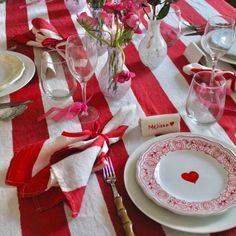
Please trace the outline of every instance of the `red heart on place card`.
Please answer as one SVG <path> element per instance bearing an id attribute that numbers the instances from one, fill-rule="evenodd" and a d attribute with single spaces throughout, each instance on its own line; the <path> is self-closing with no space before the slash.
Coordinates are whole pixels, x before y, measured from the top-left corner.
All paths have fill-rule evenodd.
<path id="1" fill-rule="evenodd" d="M 182 173 L 181 176 L 185 181 L 191 182 L 195 184 L 197 181 L 199 177 L 199 174 L 195 171 L 191 171 L 187 173 Z"/>
<path id="2" fill-rule="evenodd" d="M 173 126 L 174 124 L 173 120 L 171 123 L 170 121 L 170 125 Z"/>

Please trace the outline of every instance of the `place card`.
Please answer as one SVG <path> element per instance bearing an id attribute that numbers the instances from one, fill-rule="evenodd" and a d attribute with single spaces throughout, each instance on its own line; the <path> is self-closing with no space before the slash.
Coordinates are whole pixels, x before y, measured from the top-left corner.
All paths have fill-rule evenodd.
<path id="1" fill-rule="evenodd" d="M 164 134 L 174 132 L 179 132 L 180 130 L 180 116 L 177 112 L 176 114 L 169 114 L 152 116 L 144 117 L 140 119 L 140 123 L 141 131 L 143 136 L 148 136 L 160 134 Z"/>
<path id="2" fill-rule="evenodd" d="M 198 48 L 197 44 L 192 42 L 192 43 L 189 44 L 185 50 L 184 55 L 190 63 L 194 63 L 202 61 L 200 60 L 205 60 L 206 56 L 206 55 L 203 50 L 199 47 Z"/>

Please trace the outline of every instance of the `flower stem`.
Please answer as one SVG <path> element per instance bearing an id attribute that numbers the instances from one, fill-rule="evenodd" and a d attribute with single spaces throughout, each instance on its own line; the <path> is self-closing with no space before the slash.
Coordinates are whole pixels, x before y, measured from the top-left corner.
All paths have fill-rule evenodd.
<path id="1" fill-rule="evenodd" d="M 119 26 L 118 17 L 116 13 L 115 12 L 115 16 L 116 30 L 114 42 L 114 45 L 112 46 L 117 46 L 117 41 L 119 30 Z"/>
<path id="2" fill-rule="evenodd" d="M 156 10 L 156 6 L 153 6 L 153 20 L 155 20 Z"/>

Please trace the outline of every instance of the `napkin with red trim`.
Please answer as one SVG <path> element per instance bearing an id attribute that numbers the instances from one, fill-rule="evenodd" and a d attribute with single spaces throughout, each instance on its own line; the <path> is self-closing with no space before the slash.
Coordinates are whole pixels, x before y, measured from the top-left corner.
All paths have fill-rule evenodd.
<path id="1" fill-rule="evenodd" d="M 63 201 L 67 203 L 71 210 L 73 218 L 77 216 L 80 210 L 87 183 L 91 174 L 95 171 L 99 170 L 106 165 L 105 157 L 111 145 L 119 141 L 133 120 L 135 110 L 135 106 L 131 105 L 122 107 L 117 113 L 105 126 L 101 131 L 97 124 L 94 131 L 87 130 L 75 133 L 63 132 L 60 136 L 36 143 L 25 147 L 14 155 L 9 167 L 6 178 L 6 184 L 18 187 L 19 196 L 22 198 L 31 198 L 37 210 L 41 211 L 50 208 Z"/>
<path id="2" fill-rule="evenodd" d="M 217 69 L 216 72 L 219 73 L 220 73 L 225 77 L 226 81 L 227 88 L 229 88 L 233 91 L 236 92 L 236 73 L 229 71 Z M 184 66 L 183 69 L 184 72 L 189 75 L 193 75 L 198 72 L 205 71 L 212 71 L 212 68 L 207 67 L 197 63 L 193 63 Z"/>
<path id="3" fill-rule="evenodd" d="M 36 18 L 32 20 L 32 25 L 33 25 L 32 29 L 24 34 L 16 35 L 14 38 L 15 41 L 30 46 L 39 47 L 52 48 L 56 48 L 56 49 L 60 55 L 64 57 L 65 43 L 66 39 L 61 35 L 59 33 L 56 29 L 55 27 L 45 20 L 41 18 Z"/>

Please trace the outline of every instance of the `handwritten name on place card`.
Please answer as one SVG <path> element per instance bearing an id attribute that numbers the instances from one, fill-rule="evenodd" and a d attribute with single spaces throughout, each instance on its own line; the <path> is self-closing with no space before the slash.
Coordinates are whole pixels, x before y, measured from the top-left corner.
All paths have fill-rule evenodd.
<path id="1" fill-rule="evenodd" d="M 141 131 L 143 136 L 147 136 L 161 134 L 169 133 L 174 132 L 179 132 L 180 130 L 180 118 L 179 114 L 167 114 L 165 115 L 161 115 L 144 117 L 140 119 L 140 123 Z"/>

